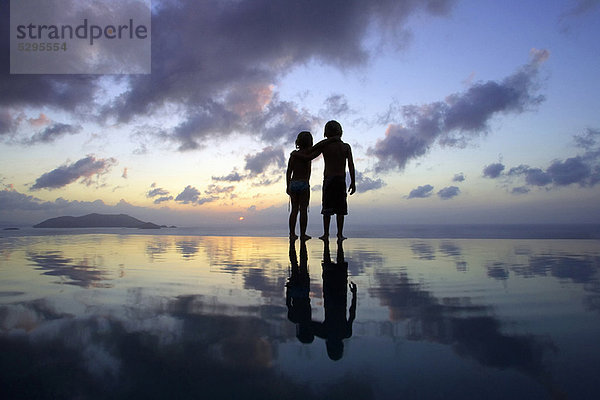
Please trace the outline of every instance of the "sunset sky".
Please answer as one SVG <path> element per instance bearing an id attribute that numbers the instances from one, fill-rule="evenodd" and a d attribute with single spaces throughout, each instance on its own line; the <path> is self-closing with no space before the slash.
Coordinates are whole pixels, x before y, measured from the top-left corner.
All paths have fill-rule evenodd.
<path id="1" fill-rule="evenodd" d="M 469 0 L 291 1 L 257 0 L 152 1 L 151 68 L 150 75 L 37 75 L 9 74 L 9 1 L 2 0 L 0 7 L 0 225 L 36 223 L 51 217 L 91 213 L 124 213 L 152 222 L 185 226 L 222 223 L 264 224 L 279 221 L 286 225 L 288 199 L 285 190 L 285 169 L 297 132 L 310 129 L 316 141 L 323 138 L 323 125 L 332 118 L 344 126 L 343 140 L 351 144 L 357 167 L 357 193 L 349 198 L 349 223 L 391 224 L 413 223 L 600 223 L 600 1 L 593 0 L 517 1 Z M 319 220 L 323 158 L 313 160 L 311 221 Z"/>

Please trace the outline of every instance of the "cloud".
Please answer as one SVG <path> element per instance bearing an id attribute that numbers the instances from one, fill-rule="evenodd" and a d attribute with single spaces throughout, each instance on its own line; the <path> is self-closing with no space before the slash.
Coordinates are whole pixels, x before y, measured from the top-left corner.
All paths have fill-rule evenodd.
<path id="1" fill-rule="evenodd" d="M 502 172 L 505 168 L 504 164 L 498 163 L 492 163 L 494 164 L 487 165 L 483 170 L 483 176 L 489 178 L 495 178 L 499 177 Z"/>
<path id="2" fill-rule="evenodd" d="M 460 190 L 458 187 L 454 186 L 450 186 L 440 190 L 437 194 L 441 199 L 446 200 L 453 198 L 460 194 Z"/>
<path id="3" fill-rule="evenodd" d="M 75 125 L 60 123 L 54 123 L 43 130 L 35 134 L 29 139 L 23 140 L 22 144 L 32 145 L 40 143 L 51 143 L 60 138 L 68 134 L 70 135 L 80 133 L 83 129 L 81 125 Z"/>
<path id="4" fill-rule="evenodd" d="M 580 157 L 567 158 L 565 161 L 555 161 L 548 167 L 547 172 L 552 178 L 552 180 L 556 185 L 563 186 L 578 183 L 585 186 L 592 175 L 592 168 Z"/>
<path id="5" fill-rule="evenodd" d="M 160 204 L 164 202 L 173 200 L 173 196 L 162 196 L 155 199 L 154 199 L 153 203 L 156 204 Z"/>
<path id="6" fill-rule="evenodd" d="M 452 180 L 454 182 L 461 182 L 465 181 L 465 177 L 463 173 L 461 172 L 462 173 L 455 174 Z"/>
<path id="7" fill-rule="evenodd" d="M 283 150 L 281 147 L 274 147 L 271 146 L 263 148 L 263 150 L 255 154 L 246 155 L 245 160 L 246 162 L 245 169 L 250 171 L 250 175 L 254 176 L 265 172 L 269 166 L 273 165 L 277 168 L 280 169 L 285 167 L 285 158 Z"/>
<path id="8" fill-rule="evenodd" d="M 419 106 L 410 105 L 397 108 L 391 107 L 387 115 L 380 118 L 380 122 L 389 122 L 400 116 L 404 123 L 389 123 L 383 139 L 379 139 L 374 146 L 368 149 L 367 153 L 377 158 L 376 171 L 384 171 L 396 168 L 400 170 L 404 169 L 408 161 L 415 159 L 427 153 L 431 147 L 437 144 L 445 146 L 464 147 L 468 141 L 488 131 L 488 122 L 494 116 L 505 113 L 521 113 L 543 101 L 543 97 L 536 94 L 538 87 L 538 68 L 549 56 L 548 50 L 533 50 L 530 62 L 499 82 L 491 81 L 473 84 L 466 92 L 450 95 L 445 100 Z"/>
<path id="9" fill-rule="evenodd" d="M 525 180 L 527 184 L 535 186 L 544 186 L 549 184 L 552 182 L 552 178 L 550 175 L 539 168 L 532 168 L 526 165 L 519 165 L 518 167 L 514 167 L 509 170 L 507 174 L 509 176 L 516 176 L 521 175 L 525 176 Z"/>
<path id="10" fill-rule="evenodd" d="M 514 194 L 525 194 L 530 192 L 530 190 L 528 187 L 524 186 L 520 186 L 512 189 L 511 193 Z"/>
<path id="11" fill-rule="evenodd" d="M 215 201 L 219 199 L 219 196 L 210 195 L 207 197 L 200 197 L 201 192 L 196 188 L 189 185 L 180 193 L 176 196 L 175 201 L 185 204 L 201 205 L 206 203 Z M 207 194 L 211 194 L 209 191 Z"/>
<path id="12" fill-rule="evenodd" d="M 351 111 L 346 98 L 343 94 L 336 94 L 330 96 L 324 101 L 325 109 L 320 113 L 324 115 L 325 119 L 329 120 L 339 118 L 339 116 L 343 115 Z"/>
<path id="13" fill-rule="evenodd" d="M 551 185 L 558 187 L 577 184 L 583 187 L 591 187 L 600 182 L 600 130 L 588 128 L 583 135 L 574 135 L 575 146 L 584 150 L 581 154 L 562 160 L 553 160 L 546 169 L 534 167 L 524 164 L 510 168 L 505 177 L 510 181 L 523 176 L 526 185 L 514 188 L 511 193 L 523 194 L 529 192 L 531 186 L 547 187 Z M 492 164 L 484 168 L 484 177 L 497 178 L 504 169 L 503 164 Z"/>
<path id="14" fill-rule="evenodd" d="M 208 186 L 207 190 L 205 190 L 205 193 L 211 195 L 224 194 L 222 193 L 228 194 L 232 193 L 234 191 L 235 187 L 236 186 L 230 186 L 224 187 L 217 185 L 212 184 Z"/>
<path id="15" fill-rule="evenodd" d="M 431 196 L 434 187 L 428 184 L 427 185 L 419 186 L 415 189 L 412 190 L 409 194 L 407 198 L 409 199 L 416 198 L 426 198 Z"/>
<path id="16" fill-rule="evenodd" d="M 96 183 L 100 176 L 107 174 L 110 170 L 117 162 L 115 158 L 101 159 L 96 159 L 93 155 L 90 155 L 72 164 L 66 164 L 42 175 L 36 181 L 30 190 L 49 189 L 55 189 L 63 187 L 83 177 L 81 182 L 90 185 L 94 183 L 93 177 L 96 176 Z"/>
<path id="17" fill-rule="evenodd" d="M 563 13 L 563 16 L 577 16 L 585 14 L 590 12 L 600 7 L 600 2 L 597 0 L 575 0 L 575 4 Z"/>
<path id="18" fill-rule="evenodd" d="M 217 177 L 219 176 L 212 176 L 212 180 L 214 181 L 235 182 L 239 182 L 245 179 L 247 175 L 241 175 L 235 168 L 230 174 L 223 176 Z"/>
<path id="19" fill-rule="evenodd" d="M 150 190 L 146 193 L 146 197 L 155 199 L 153 201 L 154 204 L 160 204 L 167 201 L 173 200 L 173 196 L 171 196 L 169 191 L 165 189 L 158 187 L 156 187 L 156 183 L 151 184 L 151 190 Z"/>
<path id="20" fill-rule="evenodd" d="M 47 106 L 79 116 L 82 111 L 102 121 L 133 123 L 138 119 L 157 112 L 167 105 L 176 105 L 179 122 L 176 127 L 163 129 L 156 135 L 176 142 L 181 150 L 202 149 L 207 140 L 224 138 L 233 133 L 249 134 L 265 141 L 290 141 L 295 133 L 320 121 L 296 104 L 280 100 L 273 88 L 292 67 L 313 61 L 343 69 L 365 65 L 369 59 L 371 50 L 365 39 L 368 35 L 387 41 L 390 32 L 403 32 L 410 17 L 416 14 L 448 15 L 456 0 L 437 0 L 402 2 L 384 0 L 376 2 L 335 0 L 331 1 L 276 2 L 264 0 L 182 2 L 165 0 L 153 2 L 152 29 L 152 74 L 122 76 L 113 78 L 94 75 L 9 75 L 9 41 L 4 39 L 0 45 L 0 88 L 0 105 L 21 108 L 41 108 Z M 98 104 L 106 80 L 117 81 L 124 91 Z M 9 38 L 9 2 L 0 2 L 0 35 Z M 342 98 L 331 97 L 327 102 L 332 111 L 344 112 L 348 106 Z M 396 35 L 394 39 L 409 37 Z"/>
<path id="21" fill-rule="evenodd" d="M 199 199 L 200 193 L 200 191 L 194 187 L 191 186 L 191 185 L 187 185 L 181 193 L 179 193 L 175 199 L 175 201 L 180 202 L 184 204 L 197 203 Z"/>
<path id="22" fill-rule="evenodd" d="M 381 188 L 386 185 L 384 181 L 380 178 L 376 179 L 372 179 L 359 171 L 356 171 L 355 174 L 356 185 L 356 189 L 358 193 L 363 193 L 372 190 L 376 190 Z"/>
<path id="23" fill-rule="evenodd" d="M 8 108 L 0 106 L 0 136 L 13 134 L 16 130 L 25 117 L 23 113 L 13 111 Z"/>

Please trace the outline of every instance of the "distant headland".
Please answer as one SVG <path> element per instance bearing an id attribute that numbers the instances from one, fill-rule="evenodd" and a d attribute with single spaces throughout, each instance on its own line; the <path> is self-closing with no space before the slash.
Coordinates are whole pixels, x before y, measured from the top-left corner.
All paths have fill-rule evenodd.
<path id="1" fill-rule="evenodd" d="M 157 229 L 168 227 L 164 225 L 161 226 L 150 222 L 145 222 L 125 214 L 101 214 L 94 213 L 78 217 L 64 216 L 48 219 L 32 227 L 37 228 L 98 228 L 109 227 L 113 228 L 118 227 L 127 228 L 150 229 Z"/>

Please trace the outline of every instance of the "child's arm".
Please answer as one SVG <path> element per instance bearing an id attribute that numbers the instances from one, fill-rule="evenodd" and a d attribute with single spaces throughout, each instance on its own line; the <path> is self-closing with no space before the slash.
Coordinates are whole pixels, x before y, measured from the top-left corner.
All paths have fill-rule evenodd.
<path id="1" fill-rule="evenodd" d="M 354 165 L 352 153 L 350 145 L 347 144 L 347 149 L 348 167 L 351 180 L 351 182 L 348 191 L 350 195 L 354 194 L 356 190 L 355 179 L 355 167 Z"/>
<path id="2" fill-rule="evenodd" d="M 341 141 L 341 136 L 336 136 L 334 137 L 328 138 L 320 141 L 314 145 L 309 151 L 305 153 L 300 151 L 297 152 L 293 155 L 302 159 L 307 160 L 312 160 L 321 154 L 322 150 L 322 147 L 332 142 Z"/>

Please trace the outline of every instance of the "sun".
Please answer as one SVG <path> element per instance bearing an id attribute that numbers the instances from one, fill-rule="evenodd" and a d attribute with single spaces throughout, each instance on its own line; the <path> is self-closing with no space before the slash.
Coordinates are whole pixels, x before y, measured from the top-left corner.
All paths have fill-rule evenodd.
<path id="1" fill-rule="evenodd" d="M 246 218 L 244 216 L 240 216 L 239 219 L 239 221 L 242 221 Z"/>

